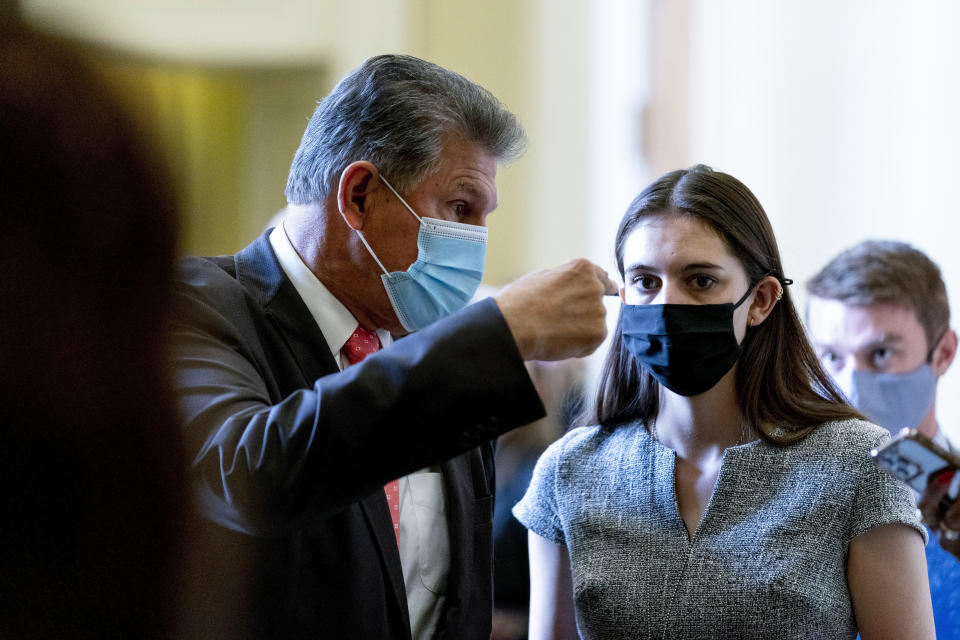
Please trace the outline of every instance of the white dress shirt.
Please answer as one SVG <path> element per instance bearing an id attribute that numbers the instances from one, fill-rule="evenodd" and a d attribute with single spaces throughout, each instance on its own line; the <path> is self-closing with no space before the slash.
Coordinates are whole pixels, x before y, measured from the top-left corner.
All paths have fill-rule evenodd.
<path id="1" fill-rule="evenodd" d="M 429 467 L 399 479 L 400 515 L 398 542 L 413 639 L 428 638 L 434 634 L 443 607 L 450 564 L 450 551 L 444 483 L 439 467 Z M 269 239 L 280 264 L 320 328 L 335 360 L 342 371 L 350 362 L 342 355 L 342 348 L 359 324 L 346 307 L 336 299 L 304 263 L 290 242 L 280 222 L 271 233 Z M 393 341 L 388 331 L 378 329 L 377 334 L 384 348 Z"/>

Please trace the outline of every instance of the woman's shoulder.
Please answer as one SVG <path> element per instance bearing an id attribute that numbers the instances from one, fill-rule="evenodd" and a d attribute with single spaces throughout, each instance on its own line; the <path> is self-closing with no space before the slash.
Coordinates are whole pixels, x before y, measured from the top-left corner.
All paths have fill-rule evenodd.
<path id="1" fill-rule="evenodd" d="M 624 443 L 639 438 L 643 440 L 647 433 L 645 428 L 639 422 L 612 428 L 598 425 L 578 427 L 570 430 L 563 436 L 549 446 L 543 456 L 558 461 L 576 461 L 602 454 L 607 451 L 618 449 Z"/>
<path id="2" fill-rule="evenodd" d="M 808 437 L 801 441 L 801 445 L 815 446 L 820 449 L 842 452 L 854 452 L 858 454 L 864 449 L 868 451 L 890 437 L 890 432 L 882 427 L 863 420 L 851 418 L 823 423 L 812 431 Z"/>
<path id="3" fill-rule="evenodd" d="M 800 441 L 784 447 L 770 446 L 764 448 L 768 455 L 781 456 L 798 464 L 815 464 L 822 467 L 834 469 L 838 473 L 860 473 L 871 460 L 870 452 L 891 436 L 886 429 L 860 419 L 844 419 L 821 424 Z"/>

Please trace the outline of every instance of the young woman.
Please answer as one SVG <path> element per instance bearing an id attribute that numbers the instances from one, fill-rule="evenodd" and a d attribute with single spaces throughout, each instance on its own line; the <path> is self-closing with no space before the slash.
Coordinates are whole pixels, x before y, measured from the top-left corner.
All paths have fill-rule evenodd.
<path id="1" fill-rule="evenodd" d="M 700 638 L 855 638 L 934 638 L 924 556 L 925 535 L 908 489 L 872 465 L 869 452 L 884 439 L 884 430 L 866 422 L 842 400 L 813 354 L 791 301 L 771 225 L 755 196 L 734 177 L 700 166 L 664 175 L 636 197 L 622 221 L 615 242 L 623 305 L 599 386 L 593 427 L 577 428 L 552 445 L 539 460 L 531 485 L 513 513 L 529 530 L 532 591 L 530 638 Z"/>

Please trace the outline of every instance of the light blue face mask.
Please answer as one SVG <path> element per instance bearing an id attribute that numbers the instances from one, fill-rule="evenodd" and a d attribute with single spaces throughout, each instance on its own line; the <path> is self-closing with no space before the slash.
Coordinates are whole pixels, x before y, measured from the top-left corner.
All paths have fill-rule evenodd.
<path id="1" fill-rule="evenodd" d="M 853 371 L 850 387 L 841 389 L 851 404 L 872 421 L 895 433 L 906 427 L 916 428 L 930 409 L 934 401 L 936 389 L 936 376 L 930 364 L 926 362 L 913 370 L 905 373 L 882 373 L 860 370 Z"/>
<path id="2" fill-rule="evenodd" d="M 406 271 L 387 272 L 360 230 L 356 231 L 368 251 L 383 271 L 382 280 L 392 306 L 401 325 L 408 331 L 416 331 L 464 307 L 474 295 L 482 279 L 484 269 L 488 233 L 486 227 L 419 216 L 381 174 L 380 179 L 420 223 L 418 238 L 418 258 Z"/>

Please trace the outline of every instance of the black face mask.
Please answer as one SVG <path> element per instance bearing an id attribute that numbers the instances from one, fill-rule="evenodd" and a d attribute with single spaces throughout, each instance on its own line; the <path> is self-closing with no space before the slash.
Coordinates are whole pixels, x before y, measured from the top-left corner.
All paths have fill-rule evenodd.
<path id="1" fill-rule="evenodd" d="M 734 310 L 744 302 L 752 290 L 752 285 L 737 303 L 698 305 L 694 304 L 624 305 L 622 313 L 622 330 L 624 345 L 637 361 L 664 386 L 679 395 L 690 396 L 702 393 L 713 387 L 731 368 L 740 356 L 741 349 L 734 332 L 733 319 Z"/>

